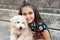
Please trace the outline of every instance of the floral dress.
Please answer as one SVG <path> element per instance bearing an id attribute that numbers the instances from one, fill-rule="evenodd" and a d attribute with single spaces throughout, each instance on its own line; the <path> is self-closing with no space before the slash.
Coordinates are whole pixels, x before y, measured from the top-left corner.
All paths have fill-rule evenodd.
<path id="1" fill-rule="evenodd" d="M 42 37 L 42 33 L 45 29 L 46 31 L 47 26 L 45 25 L 47 24 L 41 23 L 38 24 L 34 22 L 30 24 L 29 25 L 30 29 L 31 28 L 33 35 L 34 38 L 39 39 L 44 38 Z"/>

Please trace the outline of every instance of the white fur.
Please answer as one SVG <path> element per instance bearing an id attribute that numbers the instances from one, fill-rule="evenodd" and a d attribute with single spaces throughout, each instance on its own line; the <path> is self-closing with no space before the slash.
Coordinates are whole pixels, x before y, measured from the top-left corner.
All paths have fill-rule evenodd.
<path id="1" fill-rule="evenodd" d="M 12 18 L 10 20 L 11 32 L 10 40 L 33 40 L 33 36 L 31 31 L 27 24 L 25 17 L 20 15 L 16 15 L 18 16 L 15 16 Z M 22 27 L 22 31 L 20 32 L 17 30 L 21 27 Z"/>

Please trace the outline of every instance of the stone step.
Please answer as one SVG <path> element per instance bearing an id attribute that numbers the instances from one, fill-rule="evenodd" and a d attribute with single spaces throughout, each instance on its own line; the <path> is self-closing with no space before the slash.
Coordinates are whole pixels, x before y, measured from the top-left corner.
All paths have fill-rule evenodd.
<path id="1" fill-rule="evenodd" d="M 7 9 L 11 9 L 18 10 L 20 6 L 16 5 L 12 5 L 4 4 L 0 4 L 0 8 Z"/>
<path id="2" fill-rule="evenodd" d="M 44 7 L 42 8 L 47 7 L 51 7 L 56 8 L 60 8 L 60 0 L 37 0 L 39 1 L 35 0 L 25 0 L 33 4 L 38 7 Z M 24 0 L 0 0 L 0 3 L 3 8 L 6 7 L 4 8 L 9 8 L 10 7 L 11 9 L 11 6 L 8 7 L 8 5 L 12 5 L 13 7 L 13 5 L 16 6 L 14 5 L 19 6 L 24 2 L 22 1 L 26 1 Z M 12 9 L 16 9 L 18 8 L 14 8 Z"/>
<path id="3" fill-rule="evenodd" d="M 18 10 L 6 9 L 1 9 L 0 7 L 0 19 L 5 20 L 10 20 L 10 18 L 18 14 Z"/>
<path id="4" fill-rule="evenodd" d="M 0 32 L 1 37 L 0 35 L 0 40 L 8 40 L 10 37 L 10 28 L 9 25 L 10 27 L 9 22 L 10 18 L 11 18 L 16 15 L 18 15 L 19 11 L 19 10 L 8 9 L 4 9 L 0 8 L 0 27 L 1 25 L 0 30 L 1 34 Z M 53 13 L 48 13 L 40 12 L 40 15 L 44 21 L 47 25 L 47 26 L 49 29 L 51 35 L 51 39 L 54 40 L 59 40 L 60 38 L 59 39 L 60 35 L 57 34 L 60 34 L 60 15 L 56 13 L 57 14 Z M 3 35 L 2 36 L 2 34 L 3 34 Z"/>
<path id="5" fill-rule="evenodd" d="M 54 7 L 50 8 L 49 7 L 47 8 L 42 8 L 38 7 L 37 10 L 38 8 L 39 12 L 49 13 L 56 14 L 60 14 L 60 9 L 56 8 L 52 8 Z"/>
<path id="6" fill-rule="evenodd" d="M 60 31 L 60 14 L 56 14 L 48 13 L 40 13 L 40 14 L 42 18 L 49 28 L 59 29 Z"/>
<path id="7" fill-rule="evenodd" d="M 40 14 L 42 18 L 48 26 L 50 28 L 60 29 L 60 25 L 59 27 L 60 23 L 60 15 L 58 14 L 48 13 L 44 13 L 40 12 Z M 6 9 L 1 9 L 0 7 L 0 21 L 9 21 L 10 19 L 11 18 L 16 15 L 18 15 L 19 11 L 19 10 Z M 55 24 L 56 24 L 56 25 L 55 26 Z M 54 26 L 53 27 L 53 25 L 54 25 Z"/>
<path id="8" fill-rule="evenodd" d="M 8 40 L 9 39 L 10 40 L 10 27 L 9 22 L 1 21 L 0 22 L 0 40 Z M 51 36 L 51 40 L 60 40 L 60 31 L 49 29 L 49 31 Z"/>

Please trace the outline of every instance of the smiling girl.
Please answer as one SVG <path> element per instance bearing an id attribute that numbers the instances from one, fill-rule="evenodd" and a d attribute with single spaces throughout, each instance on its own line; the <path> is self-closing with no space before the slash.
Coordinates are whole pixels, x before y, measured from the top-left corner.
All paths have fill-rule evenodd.
<path id="1" fill-rule="evenodd" d="M 21 6 L 19 11 L 19 15 L 21 15 L 25 16 L 26 19 L 28 24 L 32 31 L 33 35 L 33 36 L 35 39 L 39 39 L 44 38 L 44 40 L 50 40 L 50 36 L 48 31 L 47 28 L 46 24 L 45 24 L 40 16 L 40 15 L 36 7 L 30 3 L 26 2 L 23 2 L 22 6 Z"/>

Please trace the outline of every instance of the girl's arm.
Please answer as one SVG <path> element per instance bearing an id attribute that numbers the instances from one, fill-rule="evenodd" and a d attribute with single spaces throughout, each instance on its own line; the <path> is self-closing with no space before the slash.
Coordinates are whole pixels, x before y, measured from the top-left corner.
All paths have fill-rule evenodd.
<path id="1" fill-rule="evenodd" d="M 47 29 L 43 31 L 42 34 L 44 38 L 44 40 L 50 40 L 50 35 Z"/>

